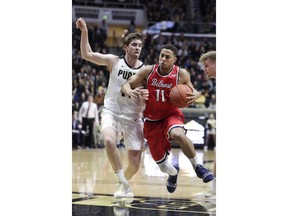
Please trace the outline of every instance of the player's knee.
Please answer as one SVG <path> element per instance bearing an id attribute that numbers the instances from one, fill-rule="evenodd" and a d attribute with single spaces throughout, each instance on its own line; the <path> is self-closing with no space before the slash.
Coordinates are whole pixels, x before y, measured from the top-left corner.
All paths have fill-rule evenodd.
<path id="1" fill-rule="evenodd" d="M 170 136 L 173 140 L 180 141 L 184 139 L 185 138 L 185 134 L 184 134 L 183 130 L 173 130 L 175 131 L 171 131 Z"/>
<path id="2" fill-rule="evenodd" d="M 103 141 L 105 146 L 107 147 L 105 148 L 116 148 L 116 145 L 115 140 L 114 140 L 110 137 L 106 137 Z"/>

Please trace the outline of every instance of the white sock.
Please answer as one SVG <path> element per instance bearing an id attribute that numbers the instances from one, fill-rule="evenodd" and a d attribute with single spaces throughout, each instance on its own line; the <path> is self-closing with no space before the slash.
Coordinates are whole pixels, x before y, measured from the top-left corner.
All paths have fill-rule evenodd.
<path id="1" fill-rule="evenodd" d="M 199 164 L 203 165 L 202 164 L 202 163 L 200 159 L 199 159 L 197 155 L 193 158 L 189 158 L 189 159 L 192 164 L 194 169 L 195 169 L 195 167 Z"/>
<path id="2" fill-rule="evenodd" d="M 115 172 L 115 173 L 119 181 L 120 182 L 128 186 L 128 182 L 124 175 L 124 173 L 123 169 L 121 169 Z"/>
<path id="3" fill-rule="evenodd" d="M 171 164 L 173 163 L 169 163 L 167 159 L 166 160 L 159 164 L 158 165 L 161 171 L 168 174 L 169 175 L 173 176 L 177 175 L 177 171 L 175 167 Z"/>

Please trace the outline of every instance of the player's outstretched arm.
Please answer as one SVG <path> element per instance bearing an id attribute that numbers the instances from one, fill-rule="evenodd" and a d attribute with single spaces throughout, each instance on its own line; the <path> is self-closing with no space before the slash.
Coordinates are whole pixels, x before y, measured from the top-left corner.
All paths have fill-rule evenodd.
<path id="1" fill-rule="evenodd" d="M 108 66 L 108 67 L 111 72 L 113 64 L 117 64 L 116 63 L 119 59 L 119 57 L 111 54 L 102 54 L 97 52 L 93 52 L 89 43 L 88 36 L 88 31 L 86 23 L 83 18 L 79 18 L 76 22 L 76 28 L 81 30 L 81 36 L 80 47 L 82 58 L 86 60 L 94 63 L 100 65 Z"/>

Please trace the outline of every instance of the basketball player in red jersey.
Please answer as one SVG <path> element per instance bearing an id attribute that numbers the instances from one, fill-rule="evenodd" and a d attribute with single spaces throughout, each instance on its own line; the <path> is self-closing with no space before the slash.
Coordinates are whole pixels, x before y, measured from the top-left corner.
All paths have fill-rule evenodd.
<path id="1" fill-rule="evenodd" d="M 156 64 L 146 66 L 128 80 L 122 87 L 122 92 L 129 97 L 137 99 L 139 95 L 146 104 L 144 112 L 145 123 L 144 124 L 144 136 L 147 140 L 152 157 L 158 165 L 161 171 L 169 175 L 166 186 L 168 191 L 172 193 L 176 190 L 179 167 L 175 166 L 166 159 L 171 149 L 170 141 L 174 140 L 175 142 L 179 144 L 183 152 L 190 161 L 198 177 L 202 179 L 205 183 L 209 182 L 214 179 L 213 174 L 203 167 L 202 163 L 196 154 L 194 146 L 190 139 L 185 135 L 184 122 L 184 116 L 181 110 L 170 103 L 169 94 L 172 88 L 178 84 L 187 84 L 193 91 L 193 93 L 189 93 L 187 105 L 191 104 L 201 95 L 192 85 L 189 74 L 185 69 L 174 65 L 177 59 L 177 48 L 171 44 L 166 44 L 161 49 L 159 57 L 159 62 Z M 146 89 L 136 89 L 134 88 L 142 83 L 146 83 Z"/>

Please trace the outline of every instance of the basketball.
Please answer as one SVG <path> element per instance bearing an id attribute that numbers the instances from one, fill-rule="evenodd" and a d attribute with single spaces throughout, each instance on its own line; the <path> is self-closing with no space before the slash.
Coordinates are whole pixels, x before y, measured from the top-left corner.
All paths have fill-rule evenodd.
<path id="1" fill-rule="evenodd" d="M 187 92 L 191 92 L 192 94 L 192 89 L 188 86 L 184 84 L 179 84 L 175 86 L 171 89 L 169 96 L 170 96 L 170 102 L 175 106 L 179 108 L 183 108 L 187 106 L 187 102 L 186 97 L 188 96 L 187 93 Z"/>

